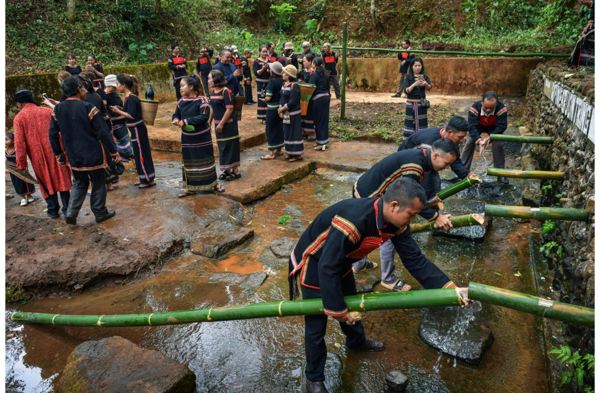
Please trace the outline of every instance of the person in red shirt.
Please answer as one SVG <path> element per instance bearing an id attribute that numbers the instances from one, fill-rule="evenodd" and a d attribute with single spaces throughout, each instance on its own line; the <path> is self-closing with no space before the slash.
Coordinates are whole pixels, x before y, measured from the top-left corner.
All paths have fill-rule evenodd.
<path id="1" fill-rule="evenodd" d="M 392 97 L 401 97 L 402 93 L 404 90 L 404 80 L 411 60 L 415 58 L 415 55 L 408 52 L 398 52 L 398 59 L 401 63 L 399 71 L 400 75 L 400 79 L 397 91 Z M 403 41 L 401 45 L 401 49 L 406 50 L 410 50 L 412 46 L 409 39 Z"/>

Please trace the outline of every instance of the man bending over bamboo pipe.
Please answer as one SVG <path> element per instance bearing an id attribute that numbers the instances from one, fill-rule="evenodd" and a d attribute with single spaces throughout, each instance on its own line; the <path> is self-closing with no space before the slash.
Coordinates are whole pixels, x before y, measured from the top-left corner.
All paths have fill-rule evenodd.
<path id="1" fill-rule="evenodd" d="M 428 128 L 415 133 L 403 141 L 398 150 L 430 148 L 437 140 L 444 139 L 448 139 L 455 143 L 457 146 L 464 141 L 469 130 L 469 123 L 463 117 L 457 116 L 453 116 L 444 128 Z M 441 179 L 437 171 L 427 171 L 420 183 L 425 190 L 427 196 L 428 204 L 437 210 L 435 206 L 439 199 L 436 194 L 441 190 Z M 461 180 L 469 176 L 477 178 L 475 174 L 466 169 L 461 160 L 457 159 L 450 166 L 451 170 L 455 173 L 457 178 Z"/>
<path id="2" fill-rule="evenodd" d="M 336 203 L 319 214 L 302 235 L 290 257 L 289 268 L 290 296 L 292 301 L 299 296 L 297 282 L 299 276 L 303 299 L 322 298 L 325 315 L 315 315 L 305 316 L 306 388 L 308 392 L 328 392 L 323 383 L 327 352 L 324 338 L 327 325 L 327 316 L 331 316 L 339 322 L 346 339 L 346 345 L 350 350 L 371 351 L 380 351 L 384 349 L 384 344 L 372 338 L 367 338 L 361 322 L 353 320 L 344 301 L 344 296 L 357 294 L 352 267 L 353 262 L 367 255 L 389 239 L 401 257 L 403 265 L 426 289 L 443 288 L 456 288 L 454 282 L 434 264 L 425 257 L 410 234 L 409 225 L 426 204 L 426 197 L 423 189 L 414 179 L 400 178 L 389 185 L 385 195 L 372 198 L 355 198 Z M 471 301 L 465 300 L 468 307 Z"/>
<path id="3" fill-rule="evenodd" d="M 402 150 L 392 154 L 373 166 L 361 176 L 354 186 L 353 195 L 356 198 L 378 197 L 384 194 L 389 186 L 396 178 L 409 177 L 420 183 L 424 178 L 427 172 L 448 169 L 457 158 L 459 154 L 458 150 L 454 142 L 448 139 L 441 139 L 434 142 L 430 149 L 414 149 Z M 406 285 L 395 277 L 394 246 L 388 242 L 380 247 L 382 279 L 381 285 L 393 291 L 410 291 L 410 286 Z M 426 203 L 420 214 L 424 218 L 429 221 L 434 221 L 438 228 L 449 230 L 452 226 L 448 215 L 442 215 Z M 364 269 L 370 270 L 376 268 L 377 264 L 367 261 L 366 256 L 353 264 L 355 274 Z"/>

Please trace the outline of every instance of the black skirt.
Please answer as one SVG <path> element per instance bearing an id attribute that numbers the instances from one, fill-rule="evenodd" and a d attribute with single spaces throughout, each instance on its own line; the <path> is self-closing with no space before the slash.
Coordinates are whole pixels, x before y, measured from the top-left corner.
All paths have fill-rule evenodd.
<path id="1" fill-rule="evenodd" d="M 137 124 L 139 125 L 127 126 L 131 134 L 131 144 L 133 148 L 136 168 L 140 182 L 144 184 L 152 182 L 155 178 L 155 174 L 147 128 L 143 123 Z"/>
<path id="2" fill-rule="evenodd" d="M 268 150 L 272 151 L 280 149 L 284 147 L 284 138 L 283 125 L 282 120 L 279 115 L 277 109 L 266 110 L 266 130 L 268 146 Z"/>
<path id="3" fill-rule="evenodd" d="M 330 97 L 327 95 L 314 100 L 313 107 L 314 126 L 316 131 L 316 143 L 319 145 L 324 145 L 329 143 L 329 121 L 330 101 Z"/>
<path id="4" fill-rule="evenodd" d="M 225 124 L 221 133 L 216 133 L 216 138 L 219 150 L 219 154 L 220 170 L 225 171 L 240 166 L 240 140 L 237 119 L 232 122 Z"/>
<path id="5" fill-rule="evenodd" d="M 302 155 L 304 152 L 303 140 L 302 135 L 302 129 L 301 125 L 302 121 L 300 114 L 290 115 L 290 124 L 283 124 L 284 133 L 285 153 L 289 155 Z"/>

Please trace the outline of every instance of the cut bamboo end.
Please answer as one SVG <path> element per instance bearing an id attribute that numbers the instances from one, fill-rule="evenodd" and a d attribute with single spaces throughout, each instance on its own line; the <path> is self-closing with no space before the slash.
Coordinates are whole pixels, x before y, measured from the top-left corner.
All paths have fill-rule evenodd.
<path id="1" fill-rule="evenodd" d="M 482 215 L 476 214 L 472 214 L 472 217 L 479 225 L 483 225 L 485 221 L 485 219 Z M 472 223 L 469 225 L 477 225 Z"/>

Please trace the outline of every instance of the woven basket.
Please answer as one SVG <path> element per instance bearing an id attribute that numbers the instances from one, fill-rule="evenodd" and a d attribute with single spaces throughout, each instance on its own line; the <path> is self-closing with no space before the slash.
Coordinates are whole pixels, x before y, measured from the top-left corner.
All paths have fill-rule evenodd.
<path id="1" fill-rule="evenodd" d="M 306 116 L 307 114 L 309 103 L 313 93 L 316 89 L 316 85 L 303 83 L 298 83 L 300 90 L 300 101 L 301 115 Z"/>
<path id="2" fill-rule="evenodd" d="M 141 105 L 142 117 L 145 125 L 154 125 L 154 123 L 158 109 L 159 103 L 157 100 L 149 100 L 141 99 Z"/>

